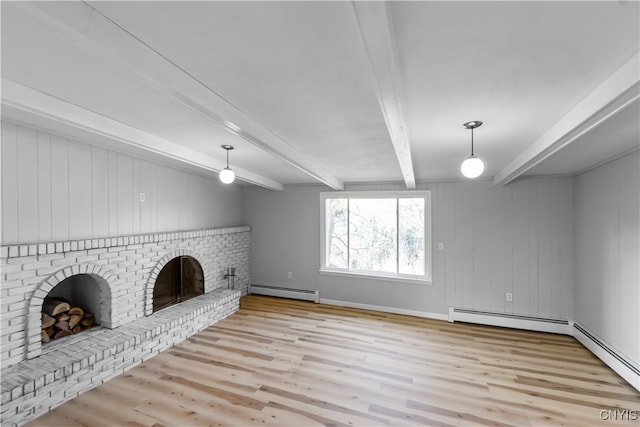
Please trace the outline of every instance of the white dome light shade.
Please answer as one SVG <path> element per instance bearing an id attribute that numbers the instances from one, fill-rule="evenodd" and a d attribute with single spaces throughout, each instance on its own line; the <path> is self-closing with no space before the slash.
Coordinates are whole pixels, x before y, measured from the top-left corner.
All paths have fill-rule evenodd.
<path id="1" fill-rule="evenodd" d="M 462 163 L 460 168 L 463 175 L 468 178 L 476 178 L 482 174 L 484 170 L 485 166 L 483 161 L 479 157 L 471 156 L 466 159 Z"/>
<path id="2" fill-rule="evenodd" d="M 235 173 L 228 167 L 227 167 L 220 171 L 219 178 L 222 183 L 227 184 L 231 184 L 235 179 Z"/>

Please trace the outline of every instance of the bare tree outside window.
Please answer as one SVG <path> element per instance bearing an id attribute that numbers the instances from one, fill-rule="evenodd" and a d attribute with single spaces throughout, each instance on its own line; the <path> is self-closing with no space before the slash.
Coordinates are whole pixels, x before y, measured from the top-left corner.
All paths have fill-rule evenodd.
<path id="1" fill-rule="evenodd" d="M 425 197 L 382 197 L 378 198 L 352 197 L 334 198 L 326 197 L 325 202 L 325 267 L 332 269 L 360 272 L 375 272 L 385 274 L 416 276 L 425 276 Z"/>
<path id="2" fill-rule="evenodd" d="M 399 243 L 398 254 L 399 260 L 398 264 L 399 268 L 399 273 L 406 274 L 425 275 L 425 211 L 424 213 L 425 205 L 423 198 L 402 198 L 398 200 L 399 212 L 398 216 L 399 228 Z"/>
<path id="3" fill-rule="evenodd" d="M 396 199 L 351 199 L 349 209 L 349 242 L 349 268 L 353 270 L 359 270 L 397 273 L 396 249 L 397 245 L 397 204 Z"/>
<path id="4" fill-rule="evenodd" d="M 327 199 L 326 202 L 326 247 L 327 252 L 326 257 L 328 267 L 345 269 L 348 268 L 348 246 L 349 242 L 348 229 L 348 199 Z"/>

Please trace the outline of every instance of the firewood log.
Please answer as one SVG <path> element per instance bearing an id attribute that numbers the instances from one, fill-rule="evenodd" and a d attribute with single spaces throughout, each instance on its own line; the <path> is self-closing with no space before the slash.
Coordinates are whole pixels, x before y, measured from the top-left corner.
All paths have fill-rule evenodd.
<path id="1" fill-rule="evenodd" d="M 79 315 L 71 315 L 68 321 L 69 328 L 73 328 L 72 329 L 81 321 L 83 317 Z"/>
<path id="2" fill-rule="evenodd" d="M 72 333 L 75 334 L 76 334 L 82 331 L 82 327 L 79 325 L 77 325 L 72 328 Z"/>
<path id="3" fill-rule="evenodd" d="M 88 316 L 85 315 L 80 321 L 80 324 L 83 326 L 92 326 L 95 322 L 95 318 L 92 316 L 94 315 Z"/>
<path id="4" fill-rule="evenodd" d="M 53 338 L 56 339 L 71 335 L 72 335 L 72 332 L 69 330 L 59 330 L 54 334 Z"/>
<path id="5" fill-rule="evenodd" d="M 84 311 L 82 308 L 75 306 L 73 307 L 71 307 L 67 313 L 67 314 L 72 315 L 77 315 L 81 317 L 84 316 Z"/>
<path id="6" fill-rule="evenodd" d="M 52 317 L 45 313 L 42 313 L 42 327 L 43 329 L 48 328 L 53 326 L 56 320 L 54 317 Z"/>
<path id="7" fill-rule="evenodd" d="M 66 312 L 71 308 L 69 303 L 62 299 L 56 298 L 46 298 L 43 304 L 43 309 L 42 311 L 50 315 L 50 316 L 54 316 L 61 313 Z"/>
<path id="8" fill-rule="evenodd" d="M 41 341 L 44 343 L 46 343 L 50 341 L 50 337 L 43 329 L 41 332 Z"/>
<path id="9" fill-rule="evenodd" d="M 53 336 L 54 332 L 54 327 L 52 326 L 46 328 L 42 328 L 42 332 L 43 330 L 49 337 Z"/>
<path id="10" fill-rule="evenodd" d="M 70 329 L 68 321 L 56 321 L 55 325 L 54 326 L 59 329 L 62 330 L 66 331 L 70 331 Z"/>
<path id="11" fill-rule="evenodd" d="M 57 321 L 67 321 L 71 318 L 70 317 L 67 313 L 60 313 L 54 316 Z"/>

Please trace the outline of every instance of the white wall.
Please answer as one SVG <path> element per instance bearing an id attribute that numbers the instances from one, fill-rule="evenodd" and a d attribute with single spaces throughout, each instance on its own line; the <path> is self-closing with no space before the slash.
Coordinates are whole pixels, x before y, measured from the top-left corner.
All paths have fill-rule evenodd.
<path id="1" fill-rule="evenodd" d="M 282 193 L 256 188 L 246 188 L 243 192 L 244 223 L 252 227 L 251 269 L 252 283 L 278 285 L 320 290 L 321 298 L 430 313 L 445 314 L 450 306 L 568 319 L 572 319 L 573 277 L 572 206 L 573 178 L 525 179 L 505 187 L 494 187 L 490 181 L 422 183 L 418 189 L 432 189 L 433 273 L 433 286 L 320 274 L 320 219 L 319 192 L 330 190 L 323 186 L 287 186 Z M 403 189 L 398 184 L 350 185 L 347 190 L 378 190 Z M 513 292 L 513 302 L 505 302 L 505 292 Z M 437 251 L 437 242 L 444 243 L 444 251 Z M 293 279 L 286 278 L 288 271 L 293 273 Z"/>
<path id="2" fill-rule="evenodd" d="M 640 366 L 640 152 L 636 152 L 596 168 L 575 178 L 575 321 L 584 326 L 627 359 Z"/>
<path id="3" fill-rule="evenodd" d="M 215 179 L 208 178 L 67 139 L 2 120 L 2 244 L 90 238 L 169 231 L 216 228 L 241 225 L 241 190 L 236 186 L 224 186 Z M 141 203 L 138 195 L 145 192 L 147 202 Z"/>

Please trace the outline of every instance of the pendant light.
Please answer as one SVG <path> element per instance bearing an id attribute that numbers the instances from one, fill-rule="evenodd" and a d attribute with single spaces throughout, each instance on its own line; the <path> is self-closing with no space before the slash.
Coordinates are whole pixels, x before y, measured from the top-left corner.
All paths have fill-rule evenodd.
<path id="1" fill-rule="evenodd" d="M 227 152 L 227 163 L 224 169 L 220 171 L 219 178 L 222 183 L 226 184 L 230 184 L 234 181 L 235 177 L 235 173 L 233 171 L 229 166 L 229 151 L 234 149 L 234 147 L 230 145 L 224 145 L 220 146 Z"/>
<path id="2" fill-rule="evenodd" d="M 471 154 L 468 158 L 463 161 L 460 168 L 463 175 L 468 178 L 476 178 L 482 174 L 484 170 L 485 166 L 483 161 L 479 158 L 474 155 L 474 149 L 473 130 L 484 123 L 481 121 L 471 121 L 463 124 L 466 129 L 471 129 Z"/>

